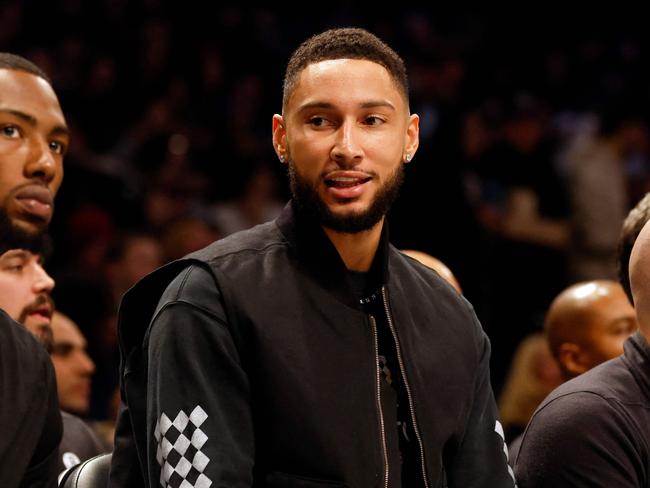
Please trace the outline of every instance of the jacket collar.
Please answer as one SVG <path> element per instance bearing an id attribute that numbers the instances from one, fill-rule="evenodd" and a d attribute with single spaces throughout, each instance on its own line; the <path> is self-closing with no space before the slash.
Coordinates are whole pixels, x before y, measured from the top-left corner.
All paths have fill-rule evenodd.
<path id="1" fill-rule="evenodd" d="M 275 222 L 280 230 L 296 253 L 299 262 L 316 281 L 331 293 L 337 296 L 339 300 L 354 308 L 360 309 L 360 305 L 349 279 L 349 273 L 340 255 L 318 222 L 298 209 L 294 202 L 290 201 Z M 387 221 L 385 218 L 377 252 L 368 274 L 368 292 L 374 292 L 388 281 L 388 264 L 389 246 Z"/>
<path id="2" fill-rule="evenodd" d="M 642 334 L 638 331 L 626 341 L 624 345 L 624 360 L 628 365 L 635 379 L 645 393 L 646 398 L 650 398 L 650 346 Z"/>

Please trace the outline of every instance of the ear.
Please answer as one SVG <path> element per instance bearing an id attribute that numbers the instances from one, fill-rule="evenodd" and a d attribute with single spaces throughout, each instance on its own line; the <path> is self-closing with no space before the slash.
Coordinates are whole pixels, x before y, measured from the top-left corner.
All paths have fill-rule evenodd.
<path id="1" fill-rule="evenodd" d="M 563 369 L 569 373 L 573 377 L 577 376 L 587 371 L 590 368 L 585 360 L 585 354 L 581 347 L 577 344 L 569 342 L 565 342 L 560 345 L 558 353 L 558 359 Z"/>
<path id="2" fill-rule="evenodd" d="M 282 163 L 286 162 L 287 149 L 286 138 L 286 130 L 284 122 L 282 115 L 274 114 L 272 122 L 272 133 L 273 143 L 274 149 L 279 159 Z"/>
<path id="3" fill-rule="evenodd" d="M 410 162 L 414 156 L 419 146 L 419 116 L 416 114 L 410 114 L 405 136 L 403 161 L 406 163 Z"/>

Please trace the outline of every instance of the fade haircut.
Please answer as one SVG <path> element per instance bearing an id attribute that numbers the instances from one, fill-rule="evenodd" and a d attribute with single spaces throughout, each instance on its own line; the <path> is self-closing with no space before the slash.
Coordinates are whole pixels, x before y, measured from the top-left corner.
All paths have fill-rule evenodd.
<path id="1" fill-rule="evenodd" d="M 408 81 L 404 61 L 396 52 L 376 36 L 364 29 L 356 28 L 339 28 L 325 31 L 308 39 L 298 47 L 289 60 L 285 74 L 283 89 L 283 112 L 286 108 L 288 100 L 296 87 L 301 71 L 311 64 L 327 60 L 344 59 L 355 59 L 372 61 L 384 67 L 389 73 L 399 90 L 408 102 Z"/>
<path id="2" fill-rule="evenodd" d="M 633 246 L 639 234 L 644 226 L 650 219 L 650 192 L 645 195 L 629 213 L 623 223 L 617 251 L 618 271 L 618 278 L 631 304 L 634 305 L 629 276 L 629 261 Z"/>
<path id="3" fill-rule="evenodd" d="M 45 73 L 45 72 L 32 62 L 20 56 L 13 54 L 4 52 L 0 52 L 0 69 L 6 69 L 26 72 L 41 78 L 46 81 L 51 85 L 52 83 L 49 77 Z"/>

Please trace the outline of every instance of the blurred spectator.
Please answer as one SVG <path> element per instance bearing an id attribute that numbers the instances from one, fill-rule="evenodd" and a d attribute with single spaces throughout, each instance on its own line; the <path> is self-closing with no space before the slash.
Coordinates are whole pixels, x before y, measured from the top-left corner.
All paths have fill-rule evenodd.
<path id="1" fill-rule="evenodd" d="M 502 107 L 501 137 L 477 159 L 476 171 L 480 181 L 481 194 L 477 209 L 478 218 L 490 239 L 484 278 L 489 313 L 486 328 L 493 345 L 493 365 L 496 391 L 517 345 L 528 334 L 541 330 L 544 315 L 550 302 L 566 284 L 566 262 L 565 255 L 569 240 L 568 212 L 565 189 L 555 164 L 556 144 L 548 126 L 548 113 L 545 104 L 529 94 L 521 92 L 512 96 L 509 102 Z"/>
<path id="2" fill-rule="evenodd" d="M 249 228 L 255 225 L 267 222 L 277 217 L 282 209 L 283 205 L 278 199 L 277 192 L 277 181 L 273 172 L 264 165 L 258 165 L 251 176 L 240 199 L 235 201 L 215 205 L 212 209 L 212 215 L 216 226 L 225 236 L 235 232 Z"/>
<path id="3" fill-rule="evenodd" d="M 143 277 L 162 265 L 163 251 L 160 241 L 152 235 L 141 232 L 134 232 L 123 235 L 114 245 L 108 254 L 106 268 L 106 276 L 115 305 L 119 304 L 123 294 L 133 285 Z"/>
<path id="4" fill-rule="evenodd" d="M 79 328 L 71 319 L 60 312 L 55 311 L 52 317 L 52 323 L 53 345 L 51 355 L 56 375 L 60 409 L 79 415 L 85 415 L 89 412 L 92 376 L 95 371 L 95 365 L 86 352 L 87 343 Z"/>
<path id="5" fill-rule="evenodd" d="M 565 381 L 579 375 L 603 362 L 623 354 L 623 342 L 638 329 L 637 318 L 620 284 L 613 281 L 599 280 L 574 284 L 559 294 L 553 302 L 547 314 L 545 325 L 545 333 L 553 355 L 560 366 Z"/>
<path id="6" fill-rule="evenodd" d="M 630 200 L 625 167 L 630 158 L 639 154 L 647 155 L 649 134 L 646 122 L 638 115 L 618 108 L 601 113 L 596 133 L 579 136 L 565 155 L 568 185 L 571 189 L 571 224 L 570 271 L 572 281 L 616 278 L 615 258 L 621 224 L 629 208 Z"/>
<path id="7" fill-rule="evenodd" d="M 462 290 L 458 281 L 449 268 L 441 261 L 434 257 L 420 251 L 414 250 L 402 250 L 403 253 L 417 260 L 435 271 L 453 287 L 460 294 L 462 294 Z"/>
<path id="8" fill-rule="evenodd" d="M 501 420 L 504 428 L 506 441 L 509 442 L 523 432 L 534 411 L 544 398 L 554 389 L 562 383 L 561 373 L 558 364 L 551 354 L 547 341 L 542 334 L 537 333 L 529 336 L 522 341 L 514 355 L 507 378 L 500 396 L 498 403 Z"/>
<path id="9" fill-rule="evenodd" d="M 214 229 L 201 220 L 193 218 L 181 218 L 167 226 L 167 228 L 162 238 L 163 253 L 165 262 L 171 261 L 182 257 L 194 251 L 201 249 L 214 241 L 220 239 L 220 234 Z"/>

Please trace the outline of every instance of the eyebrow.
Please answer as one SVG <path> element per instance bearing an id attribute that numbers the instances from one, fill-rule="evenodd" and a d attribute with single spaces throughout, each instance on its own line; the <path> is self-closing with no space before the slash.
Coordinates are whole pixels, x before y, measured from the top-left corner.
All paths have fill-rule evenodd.
<path id="1" fill-rule="evenodd" d="M 31 115 L 28 114 L 21 111 L 10 109 L 0 109 L 0 113 L 5 113 L 16 117 L 21 119 L 30 125 L 34 127 L 37 125 L 37 119 Z M 70 131 L 66 126 L 56 125 L 50 132 L 50 134 L 55 135 L 63 135 L 70 136 Z"/>
<path id="2" fill-rule="evenodd" d="M 20 249 L 10 249 L 0 255 L 0 260 L 4 259 L 19 258 L 27 258 L 31 255 L 28 251 Z"/>
<path id="3" fill-rule="evenodd" d="M 319 101 L 315 101 L 306 103 L 299 107 L 298 111 L 303 111 L 316 108 L 319 109 L 331 109 L 335 108 L 335 105 L 329 102 Z M 359 107 L 363 109 L 382 107 L 385 107 L 390 109 L 395 110 L 395 106 L 387 100 L 370 100 L 360 104 Z"/>

